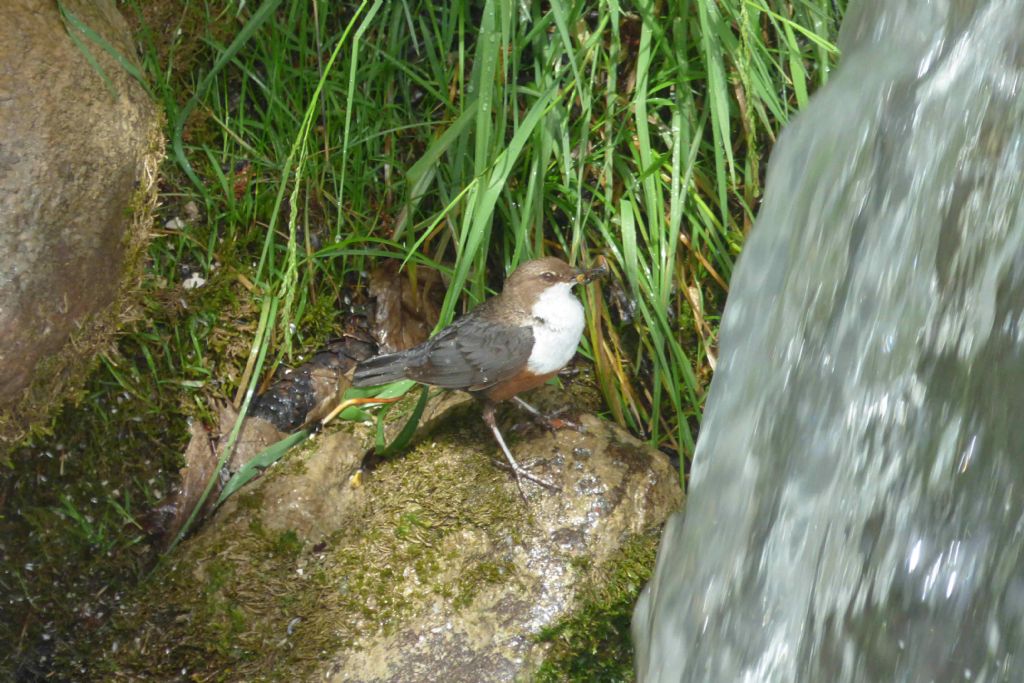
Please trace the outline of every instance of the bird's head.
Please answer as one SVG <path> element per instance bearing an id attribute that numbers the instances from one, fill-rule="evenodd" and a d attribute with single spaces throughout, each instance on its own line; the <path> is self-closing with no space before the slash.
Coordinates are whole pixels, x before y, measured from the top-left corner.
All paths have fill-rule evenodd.
<path id="1" fill-rule="evenodd" d="M 567 285 L 571 287 L 577 284 L 586 284 L 597 278 L 604 276 L 609 270 L 603 258 L 599 258 L 595 267 L 590 269 L 576 269 L 557 257 L 546 257 L 528 261 L 520 265 L 509 277 L 505 284 L 505 290 L 531 290 L 536 291 L 559 285 Z"/>

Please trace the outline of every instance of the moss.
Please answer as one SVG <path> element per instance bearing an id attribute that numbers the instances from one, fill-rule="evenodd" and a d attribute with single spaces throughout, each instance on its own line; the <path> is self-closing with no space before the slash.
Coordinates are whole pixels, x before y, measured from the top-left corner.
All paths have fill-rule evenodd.
<path id="1" fill-rule="evenodd" d="M 263 497 L 262 492 L 254 488 L 250 488 L 239 492 L 235 494 L 236 505 L 240 510 L 251 511 L 259 510 L 263 504 Z"/>
<path id="2" fill-rule="evenodd" d="M 182 669 L 203 680 L 303 679 L 323 664 L 323 652 L 335 652 L 371 632 L 388 633 L 401 618 L 440 595 L 452 597 L 459 606 L 469 604 L 482 588 L 506 580 L 512 567 L 483 553 L 453 576 L 449 560 L 463 550 L 461 537 L 454 532 L 468 524 L 501 539 L 522 533 L 522 504 L 520 499 L 493 495 L 497 478 L 507 476 L 482 454 L 462 461 L 461 467 L 439 468 L 439 463 L 460 461 L 437 456 L 439 451 L 464 450 L 470 442 L 490 451 L 490 445 L 476 430 L 439 435 L 435 441 L 424 442 L 405 455 L 380 463 L 375 471 L 373 496 L 362 509 L 354 509 L 345 527 L 313 545 L 292 530 L 274 531 L 237 513 L 227 515 L 219 529 L 210 529 L 181 547 L 179 558 L 165 563 L 121 601 L 135 607 L 116 614 L 95 646 L 109 653 L 114 642 L 123 644 L 103 662 L 103 675 L 159 679 L 177 676 Z M 292 463 L 271 471 L 266 478 L 295 476 Z M 258 486 L 249 492 L 244 507 L 250 510 L 260 495 Z"/>
<path id="3" fill-rule="evenodd" d="M 536 677 L 537 683 L 563 683 L 567 682 L 608 683 L 633 680 L 633 648 L 630 636 L 630 624 L 633 608 L 640 591 L 653 571 L 659 531 L 634 537 L 580 589 L 579 598 L 580 606 L 568 617 L 540 634 L 538 639 L 551 644 L 551 650 Z"/>
<path id="4" fill-rule="evenodd" d="M 286 530 L 275 535 L 271 541 L 271 552 L 276 556 L 285 559 L 296 560 L 303 548 L 303 543 L 294 530 Z"/>
<path id="5" fill-rule="evenodd" d="M 460 577 L 455 587 L 455 591 L 448 595 L 452 600 L 452 605 L 457 609 L 469 606 L 480 592 L 488 586 L 497 585 L 508 580 L 509 576 L 513 574 L 514 568 L 511 561 L 502 562 L 486 559 L 482 559 L 474 565 Z"/>

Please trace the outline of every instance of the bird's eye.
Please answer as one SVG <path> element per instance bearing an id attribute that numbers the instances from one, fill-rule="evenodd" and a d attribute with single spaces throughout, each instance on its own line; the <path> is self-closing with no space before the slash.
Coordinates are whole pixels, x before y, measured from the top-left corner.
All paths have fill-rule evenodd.
<path id="1" fill-rule="evenodd" d="M 545 280 L 551 282 L 549 281 L 553 281 L 557 278 L 556 277 L 555 273 L 551 272 L 544 272 L 541 277 Z"/>

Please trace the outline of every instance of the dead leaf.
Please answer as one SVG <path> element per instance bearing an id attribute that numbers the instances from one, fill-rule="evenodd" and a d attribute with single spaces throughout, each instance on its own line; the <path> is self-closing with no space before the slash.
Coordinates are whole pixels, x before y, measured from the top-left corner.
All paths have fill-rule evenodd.
<path id="1" fill-rule="evenodd" d="M 365 334 L 352 331 L 330 342 L 306 363 L 294 369 L 280 368 L 270 387 L 254 401 L 229 459 L 206 500 L 193 528 L 210 514 L 227 479 L 266 448 L 282 439 L 302 424 L 318 420 L 337 404 L 348 383 L 345 376 L 357 362 L 371 355 L 373 346 Z M 143 525 L 148 534 L 159 537 L 164 548 L 174 540 L 198 504 L 210 478 L 214 475 L 219 457 L 238 416 L 231 404 L 224 402 L 215 406 L 219 424 L 210 429 L 197 420 L 191 425 L 191 438 L 183 456 L 186 465 L 180 470 L 180 484 L 159 502 L 144 516 Z"/>
<path id="2" fill-rule="evenodd" d="M 369 293 L 376 301 L 376 311 L 371 330 L 382 354 L 408 349 L 425 341 L 436 324 L 444 295 L 444 284 L 438 272 L 421 266 L 400 272 L 398 262 L 390 259 L 370 274 Z"/>
<path id="3" fill-rule="evenodd" d="M 147 532 L 160 538 L 160 544 L 165 547 L 175 539 L 197 505 L 210 478 L 215 472 L 219 454 L 216 447 L 217 434 L 212 434 L 201 421 L 195 420 L 190 428 L 191 437 L 184 454 L 185 466 L 179 470 L 180 482 L 172 491 L 154 506 L 144 518 L 143 525 Z M 217 482 L 207 499 L 206 505 L 209 506 L 217 497 L 222 482 Z M 224 422 L 223 411 L 220 422 Z"/>

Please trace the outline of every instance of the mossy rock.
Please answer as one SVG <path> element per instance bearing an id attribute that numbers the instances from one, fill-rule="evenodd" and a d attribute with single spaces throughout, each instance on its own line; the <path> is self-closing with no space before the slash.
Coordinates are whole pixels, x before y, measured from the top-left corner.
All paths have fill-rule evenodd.
<path id="1" fill-rule="evenodd" d="M 524 502 L 508 472 L 493 465 L 499 453 L 480 420 L 479 407 L 469 403 L 451 407 L 433 432 L 406 454 L 380 462 L 370 473 L 360 469 L 373 432 L 370 426 L 345 425 L 307 445 L 222 508 L 210 523 L 125 599 L 98 646 L 97 675 L 163 679 L 184 674 L 206 680 L 484 681 L 532 678 L 553 668 L 540 669 L 548 656 L 567 657 L 550 636 L 575 613 L 589 614 L 611 577 L 634 576 L 643 547 L 654 554 L 650 534 L 682 502 L 677 474 L 664 455 L 589 414 L 581 418 L 586 433 L 565 430 L 552 434 L 531 428 L 511 442 L 516 455 L 562 487 L 558 493 L 530 486 Z M 615 580 L 615 601 L 628 594 L 630 581 Z M 644 577 L 633 579 L 635 593 Z"/>
<path id="2" fill-rule="evenodd" d="M 66 0 L 59 4 L 14 0 L 5 7 L 5 20 L 0 32 L 0 61 L 6 66 L 0 74 L 0 176 L 3 180 L 0 195 L 0 309 L 0 462 L 6 447 L 33 429 L 45 428 L 49 414 L 82 384 L 97 353 L 109 347 L 120 324 L 135 315 L 133 301 L 156 197 L 157 169 L 163 153 L 162 120 L 144 88 L 121 65 L 134 62 L 134 42 L 112 0 Z"/>

